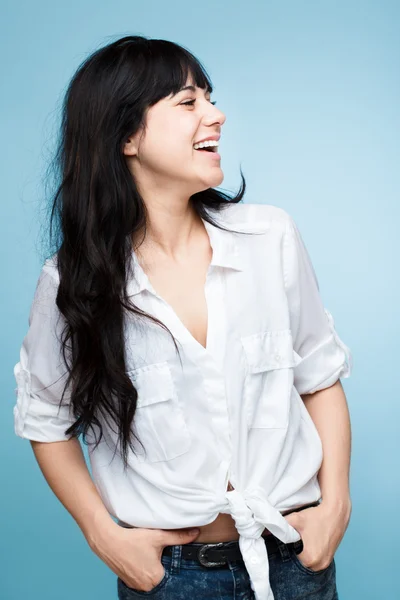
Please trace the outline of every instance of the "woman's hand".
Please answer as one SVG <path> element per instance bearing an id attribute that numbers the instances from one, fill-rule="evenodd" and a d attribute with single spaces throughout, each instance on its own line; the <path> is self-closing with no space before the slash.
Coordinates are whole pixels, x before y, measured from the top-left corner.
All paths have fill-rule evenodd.
<path id="1" fill-rule="evenodd" d="M 330 504 L 322 502 L 317 506 L 284 515 L 284 518 L 300 533 L 303 543 L 303 551 L 297 555 L 304 566 L 314 571 L 323 570 L 329 566 L 348 526 L 351 512 L 351 503 L 349 499 L 344 502 Z"/>
<path id="2" fill-rule="evenodd" d="M 124 528 L 113 521 L 108 523 L 106 528 L 98 532 L 96 539 L 89 542 L 90 547 L 109 568 L 129 587 L 139 591 L 151 591 L 163 578 L 165 571 L 161 561 L 162 551 L 165 546 L 190 543 L 200 534 L 198 528 L 192 535 L 188 529 L 169 530 L 138 528 Z"/>

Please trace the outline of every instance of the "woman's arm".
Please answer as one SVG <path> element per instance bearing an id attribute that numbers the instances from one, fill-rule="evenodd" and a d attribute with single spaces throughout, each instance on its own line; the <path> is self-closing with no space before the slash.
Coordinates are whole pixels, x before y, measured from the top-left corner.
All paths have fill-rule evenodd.
<path id="1" fill-rule="evenodd" d="M 161 561 L 162 549 L 167 545 L 191 543 L 199 535 L 199 530 L 190 531 L 186 529 L 176 530 L 165 530 L 140 528 L 130 529 L 121 527 L 112 519 L 100 497 L 88 470 L 81 446 L 77 437 L 56 442 L 44 442 L 30 441 L 38 463 L 47 482 L 54 493 L 78 524 L 92 549 L 106 565 L 130 587 L 147 592 L 160 582 L 165 572 Z"/>
<path id="2" fill-rule="evenodd" d="M 323 461 L 318 476 L 322 497 L 325 507 L 336 511 L 340 510 L 347 514 L 350 510 L 351 506 L 349 484 L 350 456 L 351 452 L 351 429 L 349 413 L 345 394 L 340 379 L 335 384 L 327 388 L 308 395 L 301 395 L 304 403 L 317 429 L 322 442 L 323 452 Z"/>
<path id="3" fill-rule="evenodd" d="M 40 468 L 48 484 L 54 493 L 75 520 L 79 526 L 92 549 L 95 544 L 95 537 L 101 532 L 105 532 L 114 526 L 118 527 L 109 514 L 96 488 L 88 470 L 79 440 L 75 437 L 65 441 L 43 442 L 31 441 L 32 448 Z"/>
<path id="4" fill-rule="evenodd" d="M 334 385 L 311 394 L 300 395 L 317 429 L 322 442 L 323 452 L 323 459 L 318 475 L 318 479 L 321 489 L 322 501 L 319 506 L 310 508 L 297 513 L 293 513 L 284 516 L 294 528 L 298 530 L 303 540 L 304 549 L 298 556 L 305 566 L 314 570 L 326 569 L 330 564 L 347 528 L 351 513 L 351 503 L 349 487 L 349 476 L 351 441 L 350 421 L 346 398 L 339 379 Z"/>

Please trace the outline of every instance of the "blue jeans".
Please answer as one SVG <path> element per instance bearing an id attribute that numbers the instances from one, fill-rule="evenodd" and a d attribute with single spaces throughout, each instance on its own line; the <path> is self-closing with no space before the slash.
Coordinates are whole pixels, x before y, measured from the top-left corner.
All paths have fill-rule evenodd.
<path id="1" fill-rule="evenodd" d="M 181 545 L 174 545 L 172 557 L 163 555 L 161 561 L 165 570 L 164 578 L 150 591 L 137 591 L 128 587 L 118 576 L 117 583 L 119 600 L 132 600 L 148 596 L 155 600 L 254 600 L 254 594 L 251 588 L 248 574 L 242 559 L 230 561 L 225 566 L 213 567 L 205 567 L 196 561 L 181 558 Z M 278 540 L 279 549 L 269 554 L 270 570 L 270 581 L 275 600 L 339 600 L 336 585 L 336 567 L 334 558 L 326 569 L 314 571 L 304 566 L 296 555 L 302 551 L 302 540 L 288 545 Z"/>

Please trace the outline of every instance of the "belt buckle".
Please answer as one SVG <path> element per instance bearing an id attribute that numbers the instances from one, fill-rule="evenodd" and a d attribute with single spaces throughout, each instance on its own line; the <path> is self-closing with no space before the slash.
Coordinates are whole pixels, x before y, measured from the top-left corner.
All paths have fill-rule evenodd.
<path id="1" fill-rule="evenodd" d="M 209 547 L 221 547 L 224 545 L 224 541 L 219 543 L 215 543 L 205 544 L 200 547 L 198 551 L 198 559 L 201 565 L 208 567 L 227 565 L 227 561 L 225 560 L 221 562 L 210 561 L 206 560 L 204 556 Z"/>

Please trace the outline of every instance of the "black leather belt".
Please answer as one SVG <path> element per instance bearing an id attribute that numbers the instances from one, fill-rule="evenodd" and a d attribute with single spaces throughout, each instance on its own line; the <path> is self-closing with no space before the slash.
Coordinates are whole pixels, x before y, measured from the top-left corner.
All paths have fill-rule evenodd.
<path id="1" fill-rule="evenodd" d="M 238 541 L 234 541 L 202 544 L 194 542 L 182 545 L 181 557 L 188 560 L 193 560 L 198 562 L 205 567 L 220 567 L 229 565 L 227 561 L 243 560 Z M 277 553 L 280 541 L 274 535 L 271 534 L 263 536 L 268 554 Z M 301 539 L 295 542 L 286 544 L 288 548 L 293 547 L 297 554 L 302 551 L 303 544 Z M 319 505 L 319 501 L 317 501 L 283 513 L 281 514 L 287 514 L 300 511 L 310 507 Z M 172 552 L 173 546 L 166 546 L 163 550 L 163 555 L 172 556 Z"/>
<path id="2" fill-rule="evenodd" d="M 229 561 L 243 560 L 238 541 L 225 542 L 205 544 L 193 543 L 182 545 L 182 558 L 199 562 L 203 567 L 220 567 L 227 566 Z M 263 537 L 269 555 L 273 554 L 278 551 L 278 540 L 272 535 Z M 297 554 L 302 550 L 302 540 L 297 541 L 297 542 L 286 544 L 288 548 L 293 547 Z M 172 546 L 166 546 L 163 551 L 163 555 L 172 556 Z"/>

